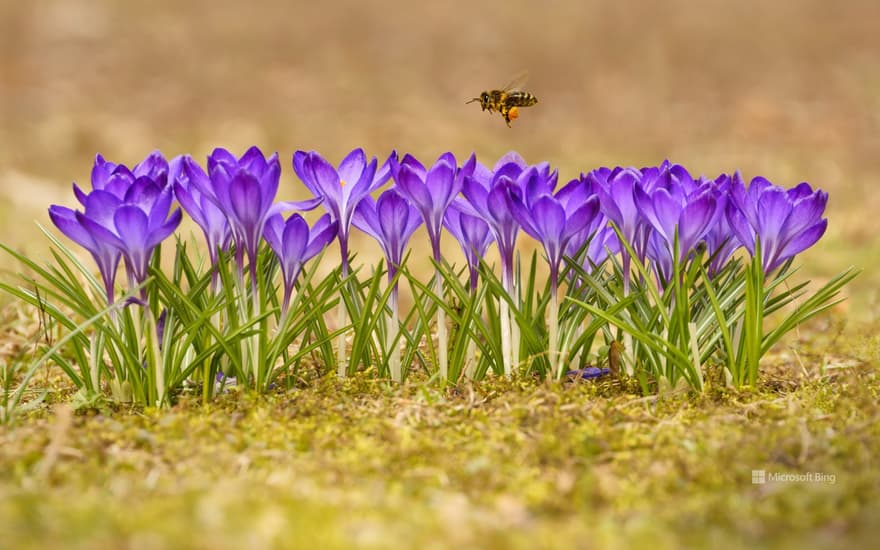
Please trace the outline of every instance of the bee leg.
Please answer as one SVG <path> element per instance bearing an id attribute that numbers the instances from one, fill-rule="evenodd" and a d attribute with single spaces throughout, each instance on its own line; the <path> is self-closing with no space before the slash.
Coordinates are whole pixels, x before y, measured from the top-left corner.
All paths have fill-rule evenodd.
<path id="1" fill-rule="evenodd" d="M 506 105 L 502 105 L 500 109 L 500 112 L 504 119 L 508 127 L 511 127 L 510 109 Z"/>

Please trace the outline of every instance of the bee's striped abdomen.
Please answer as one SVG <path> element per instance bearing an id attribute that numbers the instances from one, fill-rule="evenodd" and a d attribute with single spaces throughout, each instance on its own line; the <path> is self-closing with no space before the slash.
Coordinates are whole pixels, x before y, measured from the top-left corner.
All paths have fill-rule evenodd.
<path id="1" fill-rule="evenodd" d="M 538 100 L 533 94 L 521 91 L 512 91 L 507 94 L 506 103 L 510 106 L 526 107 L 531 106 L 536 104 Z"/>

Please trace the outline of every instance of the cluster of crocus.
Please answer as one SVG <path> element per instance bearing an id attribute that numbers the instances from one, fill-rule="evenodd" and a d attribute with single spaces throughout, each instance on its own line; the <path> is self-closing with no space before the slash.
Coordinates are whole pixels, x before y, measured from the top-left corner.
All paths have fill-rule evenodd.
<path id="1" fill-rule="evenodd" d="M 92 190 L 87 193 L 74 184 L 74 193 L 84 208 L 82 212 L 56 205 L 50 207 L 49 214 L 54 224 L 68 237 L 88 250 L 95 259 L 105 286 L 108 302 L 113 302 L 115 277 L 120 258 L 124 258 L 130 286 L 133 290 L 142 284 L 147 276 L 148 267 L 153 251 L 159 243 L 174 232 L 181 220 L 181 213 L 179 209 L 168 215 L 174 198 L 168 181 L 169 164 L 157 151 L 132 169 L 106 161 L 101 155 L 97 156 L 92 172 Z"/>
<path id="2" fill-rule="evenodd" d="M 764 273 L 769 275 L 787 261 L 814 244 L 824 233 L 828 221 L 823 216 L 828 194 L 803 183 L 789 190 L 773 185 L 763 177 L 755 177 L 747 188 L 739 173 L 721 175 L 714 180 L 692 177 L 684 167 L 664 161 L 660 166 L 638 169 L 633 168 L 597 169 L 582 177 L 589 182 L 599 198 L 600 210 L 617 228 L 641 261 L 650 260 L 659 281 L 664 285 L 669 282 L 673 257 L 685 262 L 703 244 L 712 260 L 712 271 L 717 272 L 739 247 L 743 247 L 754 255 L 756 239 L 762 241 Z M 625 275 L 629 272 L 629 254 L 622 250 Z"/>
<path id="3" fill-rule="evenodd" d="M 292 158 L 293 171 L 315 198 L 297 203 L 275 201 L 282 169 L 277 153 L 268 158 L 254 146 L 239 157 L 219 148 L 208 157 L 205 170 L 190 155 L 176 157 L 169 163 L 156 152 L 132 169 L 97 158 L 92 174 L 92 190 L 86 193 L 74 184 L 74 192 L 84 208 L 82 212 L 55 205 L 48 210 L 53 221 L 64 234 L 91 252 L 99 267 L 109 303 L 114 299 L 114 282 L 118 261 L 123 257 L 132 287 L 143 285 L 154 248 L 174 231 L 182 218 L 179 208 L 169 215 L 174 198 L 204 232 L 217 286 L 216 267 L 230 247 L 241 283 L 247 270 L 250 275 L 250 293 L 256 305 L 259 250 L 264 239 L 276 258 L 282 274 L 283 296 L 279 313 L 284 317 L 304 264 L 338 238 L 342 279 L 350 277 L 349 243 L 352 226 L 375 238 L 385 255 L 390 295 L 389 346 L 394 344 L 399 329 L 397 277 L 413 233 L 424 223 L 436 270 L 434 293 L 439 300 L 445 299 L 440 241 L 444 227 L 459 242 L 467 263 L 470 293 L 475 294 L 480 282 L 481 260 L 494 240 L 500 254 L 502 287 L 508 296 L 500 301 L 501 372 L 510 375 L 520 366 L 519 324 L 512 310 L 519 307 L 515 257 L 519 229 L 542 245 L 549 272 L 547 354 L 553 375 L 564 373 L 558 338 L 560 281 L 573 288 L 581 284 L 567 267 L 566 257 L 588 274 L 599 272 L 611 259 L 620 269 L 625 296 L 633 285 L 644 282 L 644 270 L 632 274 L 631 262 L 650 267 L 661 291 L 673 284 L 682 267 L 706 257 L 709 277 L 722 272 L 739 247 L 754 256 L 758 251 L 765 278 L 821 238 L 828 222 L 823 217 L 827 194 L 803 183 L 789 190 L 773 185 L 764 178 L 755 178 L 748 187 L 738 173 L 711 178 L 693 177 L 684 167 L 667 162 L 650 168 L 599 168 L 558 186 L 558 173 L 546 163 L 531 165 L 514 152 L 504 156 L 490 169 L 472 155 L 461 165 L 452 153 L 444 153 L 429 167 L 408 154 L 399 159 L 394 151 L 382 165 L 357 148 L 335 166 L 316 152 L 297 151 Z M 438 307 L 439 371 L 443 381 L 447 376 L 445 307 Z M 310 210 L 321 204 L 328 212 L 311 227 L 298 212 L 285 217 L 282 212 Z M 391 378 L 400 381 L 403 376 L 396 350 L 389 354 Z M 339 336 L 339 375 L 346 374 L 344 329 Z M 339 300 L 340 328 L 346 327 L 345 304 Z M 253 306 L 251 315 L 260 316 L 262 308 Z M 247 285 L 240 284 L 241 294 L 248 294 Z"/>

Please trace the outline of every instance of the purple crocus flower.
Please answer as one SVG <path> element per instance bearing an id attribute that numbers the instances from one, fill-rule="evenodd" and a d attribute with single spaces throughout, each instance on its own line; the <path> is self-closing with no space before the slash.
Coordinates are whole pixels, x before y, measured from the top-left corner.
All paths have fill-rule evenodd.
<path id="1" fill-rule="evenodd" d="M 132 173 L 136 178 L 141 177 L 146 177 L 155 182 L 159 187 L 163 188 L 168 184 L 169 168 L 169 164 L 160 151 L 156 150 L 151 153 L 143 160 L 132 169 Z"/>
<path id="2" fill-rule="evenodd" d="M 580 179 L 572 180 L 555 194 L 551 194 L 552 184 L 535 169 L 527 171 L 528 179 L 523 189 L 512 186 L 508 187 L 508 205 L 515 218 L 521 225 L 524 231 L 542 244 L 550 267 L 551 291 L 555 293 L 558 283 L 558 274 L 563 255 L 572 239 L 590 228 L 599 216 L 599 199 L 592 191 L 587 183 Z"/>
<path id="3" fill-rule="evenodd" d="M 707 248 L 707 254 L 710 259 L 707 273 L 709 277 L 713 277 L 721 271 L 736 249 L 742 246 L 728 222 L 725 214 L 732 186 L 743 185 L 741 174 L 737 172 L 732 175 L 723 174 L 715 180 L 717 206 L 719 214 L 714 222 L 710 226 L 704 237 Z"/>
<path id="4" fill-rule="evenodd" d="M 297 203 L 273 203 L 278 189 L 281 168 L 277 152 L 267 159 L 260 149 L 254 146 L 237 159 L 226 149 L 216 148 L 208 158 L 208 180 L 203 179 L 196 163 L 184 163 L 184 172 L 192 185 L 216 205 L 226 216 L 235 246 L 235 253 L 240 275 L 243 274 L 244 260 L 242 256 L 246 253 L 250 262 L 252 288 L 256 288 L 256 260 L 259 243 L 262 238 L 266 220 L 272 215 L 287 210 L 297 209 L 308 210 L 318 205 L 319 199 Z"/>
<path id="5" fill-rule="evenodd" d="M 74 193 L 85 208 L 83 212 L 56 205 L 50 206 L 49 213 L 52 221 L 67 236 L 90 251 L 100 270 L 108 302 L 114 301 L 114 283 L 120 257 L 124 256 L 130 284 L 135 287 L 145 280 L 150 256 L 155 246 L 174 231 L 182 218 L 178 209 L 168 220 L 172 192 L 167 185 L 168 164 L 157 150 L 131 170 L 125 166 L 106 161 L 101 155 L 97 155 L 92 172 L 92 192 L 86 193 L 74 184 Z"/>
<path id="6" fill-rule="evenodd" d="M 90 213 L 88 204 L 85 213 L 77 213 L 76 218 L 91 234 L 117 248 L 121 253 L 126 265 L 130 286 L 134 287 L 140 285 L 146 278 L 150 259 L 156 246 L 176 229 L 183 217 L 179 208 L 168 216 L 173 198 L 171 186 L 162 186 L 145 175 L 135 180 L 121 201 L 108 192 L 94 191 L 88 198 L 93 207 Z"/>
<path id="7" fill-rule="evenodd" d="M 137 177 L 147 177 L 158 185 L 164 188 L 168 181 L 169 164 L 162 154 L 157 150 L 149 154 L 146 158 L 130 169 L 124 165 L 106 161 L 102 155 L 97 154 L 91 175 L 92 190 L 101 190 L 109 192 L 121 199 Z M 74 192 L 81 204 L 85 205 L 85 198 L 87 194 L 74 183 Z"/>
<path id="8" fill-rule="evenodd" d="M 662 282 L 668 282 L 671 273 L 665 270 L 672 265 L 673 244 L 677 234 L 678 242 L 677 256 L 680 262 L 684 262 L 704 236 L 718 216 L 717 199 L 717 190 L 711 183 L 703 181 L 695 182 L 683 168 L 677 165 L 665 165 L 653 184 L 634 187 L 634 194 L 638 208 L 655 233 L 650 236 L 649 251 Z"/>
<path id="9" fill-rule="evenodd" d="M 377 171 L 377 160 L 374 158 L 368 163 L 364 151 L 359 148 L 349 152 L 336 169 L 316 152 L 297 151 L 293 157 L 293 167 L 298 177 L 315 196 L 323 199 L 325 208 L 336 222 L 342 260 L 342 271 L 343 277 L 347 276 L 349 267 L 348 248 L 350 229 L 355 211 L 361 201 L 368 197 L 370 193 L 382 186 L 391 176 L 391 167 L 392 159 L 396 159 L 396 152 L 392 152 L 384 164 Z"/>
<path id="10" fill-rule="evenodd" d="M 494 239 L 488 225 L 482 218 L 466 213 L 460 205 L 461 199 L 452 202 L 445 215 L 444 225 L 456 239 L 464 252 L 470 275 L 470 287 L 472 292 L 476 290 L 478 282 L 480 259 L 485 255 L 488 248 Z"/>
<path id="11" fill-rule="evenodd" d="M 763 270 L 767 276 L 788 260 L 817 242 L 827 229 L 827 219 L 822 217 L 829 194 L 818 189 L 814 191 L 807 182 L 788 190 L 774 185 L 763 177 L 756 177 L 751 182 L 747 190 L 742 180 L 732 182 L 730 197 L 726 211 L 728 221 L 733 231 L 753 257 L 755 253 L 756 239 L 760 240 Z"/>
<path id="12" fill-rule="evenodd" d="M 358 228 L 376 239 L 383 251 L 388 265 L 388 280 L 392 279 L 400 267 L 405 249 L 411 236 L 421 224 L 422 220 L 418 210 L 407 201 L 396 189 L 392 188 L 382 193 L 376 201 L 369 197 L 365 197 L 358 205 L 353 217 L 353 224 Z"/>
<path id="13" fill-rule="evenodd" d="M 607 226 L 607 221 L 603 221 L 605 222 L 598 225 L 599 228 L 594 235 L 587 249 L 587 258 L 590 267 L 595 266 L 599 266 L 606 261 L 610 254 L 616 254 L 620 252 L 621 246 L 617 235 L 613 228 Z"/>
<path id="14" fill-rule="evenodd" d="M 586 177 L 599 197 L 601 211 L 609 220 L 615 224 L 640 260 L 644 261 L 650 229 L 636 204 L 635 189 L 641 187 L 642 172 L 633 168 L 624 168 L 618 167 L 613 169 L 602 168 L 591 171 Z M 629 276 L 631 259 L 625 248 L 621 245 L 622 263 L 625 291 L 629 290 Z"/>
<path id="15" fill-rule="evenodd" d="M 420 214 L 394 187 L 383 192 L 375 202 L 369 195 L 359 203 L 353 217 L 352 224 L 376 239 L 384 252 L 388 266 L 388 281 L 392 281 L 400 267 L 407 244 L 413 233 L 422 222 Z M 389 320 L 386 343 L 389 351 L 388 364 L 392 379 L 396 382 L 402 381 L 399 347 L 395 345 L 399 332 L 398 285 L 396 281 L 391 290 L 389 305 L 391 312 Z"/>
<path id="16" fill-rule="evenodd" d="M 121 251 L 109 241 L 104 239 L 102 234 L 97 235 L 88 227 L 83 225 L 77 216 L 82 213 L 60 205 L 51 205 L 49 209 L 50 218 L 59 230 L 69 238 L 89 251 L 98 266 L 103 283 L 108 304 L 113 303 L 114 299 L 114 285 L 116 274 L 121 256 Z M 79 199 L 85 204 L 85 216 L 93 219 L 98 217 L 119 203 L 117 198 L 109 193 L 98 190 Z"/>
<path id="17" fill-rule="evenodd" d="M 414 205 L 422 216 L 432 247 L 434 261 L 441 262 L 440 239 L 445 213 L 460 191 L 465 177 L 472 174 L 476 165 L 476 158 L 473 154 L 463 167 L 458 168 L 454 155 L 447 152 L 440 156 L 435 164 L 428 170 L 408 153 L 400 163 L 392 163 L 392 168 L 398 191 Z"/>
<path id="18" fill-rule="evenodd" d="M 329 213 L 322 216 L 310 230 L 306 221 L 298 214 L 294 214 L 285 221 L 281 214 L 276 214 L 268 218 L 264 233 L 264 238 L 278 258 L 282 272 L 284 284 L 284 294 L 282 306 L 282 316 L 287 310 L 294 285 L 305 263 L 324 249 L 336 235 L 337 222 L 332 222 Z"/>
<path id="19" fill-rule="evenodd" d="M 591 272 L 594 268 L 603 264 L 608 257 L 609 253 L 616 254 L 620 252 L 621 248 L 615 230 L 608 225 L 609 219 L 602 211 L 602 204 L 600 199 L 599 210 L 593 221 L 572 237 L 566 246 L 565 255 L 574 258 L 586 247 L 586 252 L 582 263 L 587 272 Z M 578 179 L 578 188 L 583 189 L 587 196 L 594 196 L 599 197 L 596 181 L 582 174 Z M 573 181 L 568 185 L 574 185 Z"/>
<path id="20" fill-rule="evenodd" d="M 105 160 L 102 155 L 97 154 L 91 174 L 92 191 L 100 190 L 108 192 L 120 199 L 122 199 L 129 187 L 133 184 L 135 177 L 131 170 L 125 166 L 110 162 Z M 74 193 L 81 204 L 85 207 L 86 199 L 89 194 L 81 189 L 74 182 L 73 187 Z"/>
<path id="21" fill-rule="evenodd" d="M 209 250 L 209 255 L 212 265 L 216 265 L 218 258 L 218 251 L 226 251 L 231 241 L 231 231 L 226 215 L 216 202 L 199 189 L 211 189 L 210 179 L 200 166 L 188 155 L 175 157 L 170 163 L 169 180 L 173 183 L 175 196 L 183 208 L 203 231 Z M 193 183 L 193 179 L 199 180 L 197 184 Z"/>
<path id="22" fill-rule="evenodd" d="M 585 367 L 585 368 L 567 371 L 565 375 L 574 380 L 581 379 L 594 379 L 609 374 L 610 370 L 609 368 L 591 367 Z"/>
<path id="23" fill-rule="evenodd" d="M 601 168 L 594 170 L 587 174 L 586 178 L 600 198 L 600 207 L 602 211 L 620 230 L 626 240 L 635 248 L 637 253 L 641 251 L 638 245 L 645 239 L 637 239 L 640 228 L 644 222 L 635 200 L 635 189 L 641 186 L 641 173 L 633 168 L 624 168 L 618 167 L 613 169 Z"/>
<path id="24" fill-rule="evenodd" d="M 530 179 L 544 179 L 546 185 L 555 186 L 556 172 L 550 174 L 535 167 L 525 169 L 517 162 L 510 161 L 497 167 L 491 174 L 491 179 L 487 179 L 487 171 L 480 166 L 475 167 L 473 175 L 464 177 L 462 192 L 467 202 L 460 203 L 463 212 L 480 217 L 487 223 L 497 243 L 501 259 L 504 284 L 510 292 L 513 274 L 513 261 L 516 239 L 521 226 L 510 210 L 507 197 L 509 193 L 520 193 Z"/>
<path id="25" fill-rule="evenodd" d="M 428 170 L 408 153 L 400 163 L 392 162 L 392 172 L 397 183 L 396 189 L 415 206 L 424 221 L 432 249 L 434 260 L 438 265 L 435 275 L 435 288 L 438 296 L 443 296 L 443 281 L 439 267 L 442 258 L 441 254 L 440 241 L 445 213 L 462 188 L 464 177 L 473 173 L 476 163 L 476 158 L 474 153 L 462 168 L 458 168 L 456 160 L 453 154 L 448 152 L 439 157 L 436 163 Z M 448 373 L 447 340 L 445 312 L 442 308 L 438 308 L 437 317 L 437 333 L 439 346 L 438 365 L 441 376 L 445 379 Z"/>
<path id="26" fill-rule="evenodd" d="M 491 172 L 477 164 L 471 177 L 465 177 L 462 192 L 467 201 L 462 203 L 462 210 L 469 214 L 481 217 L 489 226 L 498 246 L 502 268 L 502 285 L 510 297 L 516 298 L 513 268 L 515 245 L 520 225 L 511 212 L 508 203 L 508 196 L 516 187 L 521 193 L 530 179 L 537 179 L 547 186 L 549 193 L 555 188 L 558 175 L 556 171 L 550 173 L 549 164 L 543 163 L 529 168 L 519 155 L 511 153 L 502 158 Z M 503 352 L 502 361 L 505 375 L 510 376 L 512 372 L 512 365 L 519 362 L 519 329 L 515 323 L 511 327 L 507 302 L 500 303 L 502 347 Z"/>
<path id="27" fill-rule="evenodd" d="M 534 167 L 547 183 L 551 183 L 555 185 L 556 181 L 555 177 L 550 179 L 551 174 L 549 162 L 544 161 L 535 165 L 529 165 L 521 155 L 514 151 L 510 151 L 502 156 L 496 163 L 490 174 L 495 174 L 503 169 L 510 170 L 510 176 L 521 173 L 532 167 Z"/>

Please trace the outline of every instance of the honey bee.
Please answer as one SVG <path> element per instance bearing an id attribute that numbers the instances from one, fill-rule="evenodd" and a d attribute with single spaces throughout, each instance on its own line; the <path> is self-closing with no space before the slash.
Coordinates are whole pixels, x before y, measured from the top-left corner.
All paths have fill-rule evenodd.
<path id="1" fill-rule="evenodd" d="M 491 113 L 498 111 L 505 120 L 507 126 L 511 127 L 510 122 L 519 117 L 519 108 L 533 106 L 539 101 L 533 94 L 517 89 L 524 84 L 528 73 L 521 73 L 506 86 L 502 89 L 488 90 L 481 93 L 479 97 L 476 97 L 465 103 L 479 102 L 483 111 L 487 110 Z"/>

